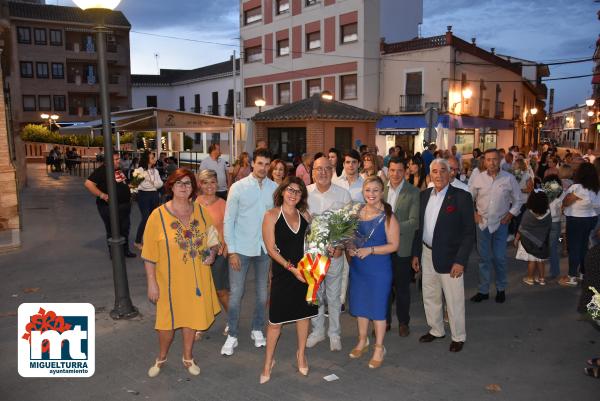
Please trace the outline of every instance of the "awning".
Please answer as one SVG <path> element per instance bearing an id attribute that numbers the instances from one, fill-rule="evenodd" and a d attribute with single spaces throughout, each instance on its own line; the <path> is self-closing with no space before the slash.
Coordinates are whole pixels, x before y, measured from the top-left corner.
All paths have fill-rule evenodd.
<path id="1" fill-rule="evenodd" d="M 487 118 L 468 116 L 452 116 L 451 127 L 455 129 L 468 128 L 490 129 L 505 130 L 512 130 L 514 126 L 513 121 L 507 120 Z"/>
<path id="2" fill-rule="evenodd" d="M 381 131 L 382 130 L 418 131 L 419 128 L 426 128 L 427 124 L 424 115 L 391 115 L 389 116 L 383 116 L 377 121 L 376 128 Z M 445 114 L 439 115 L 437 123 L 433 125 L 436 127 L 441 124 L 442 128 L 449 128 L 449 116 Z"/>
<path id="3" fill-rule="evenodd" d="M 378 129 L 378 134 L 381 135 L 411 135 L 415 136 L 418 135 L 419 131 L 418 129 L 403 129 L 399 130 L 391 129 Z"/>

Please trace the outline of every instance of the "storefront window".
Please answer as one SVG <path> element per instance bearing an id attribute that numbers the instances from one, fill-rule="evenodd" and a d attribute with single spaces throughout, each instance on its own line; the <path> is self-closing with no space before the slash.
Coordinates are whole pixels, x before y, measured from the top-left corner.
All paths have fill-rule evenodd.
<path id="1" fill-rule="evenodd" d="M 482 132 L 480 135 L 480 146 L 479 146 L 482 151 L 489 149 L 497 148 L 497 130 L 489 130 L 486 132 Z"/>
<path id="2" fill-rule="evenodd" d="M 458 152 L 464 155 L 467 154 L 471 154 L 474 148 L 475 138 L 475 129 L 457 129 L 456 132 L 455 144 L 457 148 Z"/>
<path id="3" fill-rule="evenodd" d="M 274 158 L 279 158 L 285 161 L 292 161 L 306 152 L 306 128 L 301 127 L 293 128 L 268 128 L 268 135 L 269 149 L 272 153 Z"/>

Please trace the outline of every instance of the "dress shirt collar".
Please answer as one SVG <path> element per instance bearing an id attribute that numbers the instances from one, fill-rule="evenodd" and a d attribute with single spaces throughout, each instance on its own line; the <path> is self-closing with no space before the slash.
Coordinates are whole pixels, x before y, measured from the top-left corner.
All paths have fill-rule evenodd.
<path id="1" fill-rule="evenodd" d="M 433 187 L 430 195 L 431 197 L 441 195 L 442 197 L 442 199 L 446 195 L 448 188 L 450 184 L 447 184 L 441 191 L 437 192 L 435 188 L 436 187 Z"/>
<path id="2" fill-rule="evenodd" d="M 398 194 L 399 194 L 403 187 L 405 180 L 404 178 L 403 178 L 398 186 L 394 189 L 391 185 L 391 181 L 388 181 L 387 185 L 390 190 L 394 191 Z"/>

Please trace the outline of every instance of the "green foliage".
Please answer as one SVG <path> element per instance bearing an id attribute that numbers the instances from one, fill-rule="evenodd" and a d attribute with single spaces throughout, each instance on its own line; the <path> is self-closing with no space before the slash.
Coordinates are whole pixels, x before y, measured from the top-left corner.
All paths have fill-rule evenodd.
<path id="1" fill-rule="evenodd" d="M 89 135 L 75 135 L 65 136 L 61 135 L 57 132 L 51 132 L 46 126 L 34 124 L 28 124 L 21 130 L 21 138 L 23 141 L 47 143 L 58 144 L 62 144 L 70 146 L 78 146 L 101 147 L 103 146 L 103 137 L 100 135 L 94 136 L 93 140 Z M 128 133 L 121 136 L 121 144 L 133 142 L 133 134 Z M 116 144 L 116 139 L 113 134 L 112 139 L 113 145 Z"/>

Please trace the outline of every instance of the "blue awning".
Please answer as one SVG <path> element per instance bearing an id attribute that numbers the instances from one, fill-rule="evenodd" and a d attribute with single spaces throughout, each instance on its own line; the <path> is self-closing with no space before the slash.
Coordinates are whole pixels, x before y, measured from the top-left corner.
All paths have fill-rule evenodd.
<path id="1" fill-rule="evenodd" d="M 383 116 L 377 121 L 376 128 L 382 130 L 416 130 L 427 127 L 426 121 L 424 115 L 392 115 L 390 116 Z M 441 124 L 443 128 L 449 128 L 449 115 L 439 115 L 437 124 L 435 125 Z"/>

